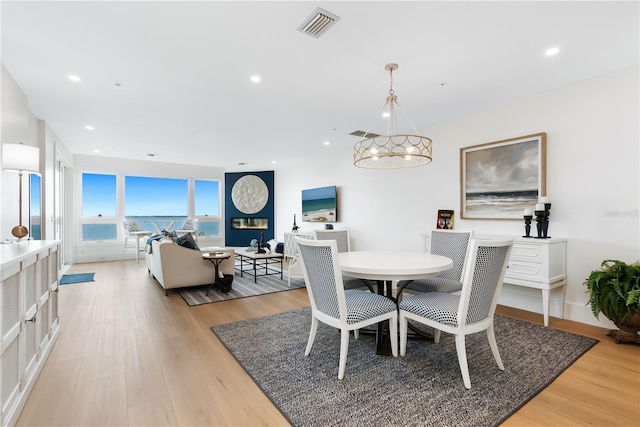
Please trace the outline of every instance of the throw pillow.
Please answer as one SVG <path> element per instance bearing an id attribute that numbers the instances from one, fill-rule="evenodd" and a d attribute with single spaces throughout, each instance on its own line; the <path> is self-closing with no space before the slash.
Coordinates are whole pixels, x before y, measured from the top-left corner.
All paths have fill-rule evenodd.
<path id="1" fill-rule="evenodd" d="M 177 235 L 175 231 L 162 230 L 162 232 L 161 232 L 163 236 L 168 237 L 173 239 L 177 238 Z"/>
<path id="2" fill-rule="evenodd" d="M 199 248 L 193 239 L 192 235 L 188 233 L 180 237 L 178 237 L 174 239 L 175 243 L 181 246 L 191 249 L 195 250 L 199 250 Z"/>

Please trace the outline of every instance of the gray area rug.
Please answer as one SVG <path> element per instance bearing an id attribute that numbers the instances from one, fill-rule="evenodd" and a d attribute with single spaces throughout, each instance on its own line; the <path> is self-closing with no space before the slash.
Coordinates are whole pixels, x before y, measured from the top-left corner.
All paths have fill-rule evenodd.
<path id="1" fill-rule="evenodd" d="M 342 381 L 337 379 L 340 339 L 339 330 L 320 324 L 312 352 L 307 358 L 304 352 L 311 322 L 310 307 L 265 317 L 217 326 L 211 329 L 287 419 L 296 426 L 497 426 L 543 389 L 598 341 L 590 338 L 564 332 L 500 316 L 495 317 L 495 335 L 506 371 L 500 371 L 495 363 L 484 332 L 467 336 L 467 353 L 472 388 L 468 391 L 464 386 L 458 363 L 453 336 L 443 333 L 439 345 L 429 341 L 409 340 L 405 358 L 375 355 L 375 339 L 373 335 L 362 335 L 356 341 L 351 334 L 345 376 Z"/>
<path id="2" fill-rule="evenodd" d="M 177 291 L 189 306 L 194 306 L 247 297 L 290 290 L 305 287 L 304 280 L 300 279 L 292 279 L 290 288 L 287 282 L 287 271 L 283 271 L 283 279 L 280 279 L 280 275 L 259 276 L 256 283 L 254 283 L 254 277 L 246 275 L 242 278 L 237 271 L 232 284 L 232 290 L 226 294 L 212 287 L 207 297 L 206 293 L 209 285 L 177 289 Z"/>

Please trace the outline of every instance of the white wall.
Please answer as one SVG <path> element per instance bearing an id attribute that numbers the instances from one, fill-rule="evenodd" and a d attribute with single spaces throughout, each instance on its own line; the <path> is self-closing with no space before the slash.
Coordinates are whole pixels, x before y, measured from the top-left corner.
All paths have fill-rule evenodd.
<path id="1" fill-rule="evenodd" d="M 1 121 L 0 128 L 0 143 L 22 143 L 26 145 L 38 146 L 36 117 L 28 110 L 28 100 L 16 82 L 4 66 L 0 64 L 0 81 L 1 85 L 0 96 L 0 117 Z M 13 239 L 11 231 L 19 222 L 18 187 L 19 189 L 18 174 L 4 171 L 0 173 L 1 202 L 0 217 L 0 240 Z M 25 173 L 23 180 L 23 215 L 22 224 L 28 226 L 29 222 L 28 213 L 28 177 Z"/>
<path id="2" fill-rule="evenodd" d="M 338 158 L 323 159 L 276 173 L 276 233 L 279 240 L 291 229 L 294 213 L 301 219 L 301 189 L 337 184 L 339 195 L 339 227 L 349 227 L 353 249 L 388 249 L 421 250 L 420 233 L 434 229 L 438 209 L 455 209 L 455 229 L 467 230 L 472 229 L 479 233 L 522 235 L 525 228 L 522 221 L 478 220 L 459 219 L 460 205 L 459 149 L 463 147 L 541 132 L 547 132 L 547 194 L 552 200 L 549 235 L 568 238 L 568 284 L 565 317 L 585 323 L 611 325 L 606 319 L 599 324 L 585 305 L 587 298 L 583 281 L 604 259 L 613 258 L 630 262 L 640 259 L 639 195 L 640 191 L 639 151 L 639 68 L 633 67 L 550 91 L 473 115 L 442 123 L 420 130 L 434 141 L 434 160 L 430 165 L 408 170 L 376 171 L 359 169 L 353 166 L 351 148 Z M 541 313 L 541 296 L 529 289 L 505 287 L 511 305 Z M 319 225 L 298 222 L 302 230 L 310 230 Z M 557 315 L 559 308 L 552 297 L 552 315 Z"/>

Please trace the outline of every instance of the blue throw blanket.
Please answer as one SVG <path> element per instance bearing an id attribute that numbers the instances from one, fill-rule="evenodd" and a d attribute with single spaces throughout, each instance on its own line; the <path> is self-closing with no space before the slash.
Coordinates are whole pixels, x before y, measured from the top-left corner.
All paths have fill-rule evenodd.
<path id="1" fill-rule="evenodd" d="M 145 252 L 149 253 L 150 255 L 152 252 L 152 241 L 162 239 L 164 236 L 160 234 L 157 234 L 148 238 L 145 247 Z"/>

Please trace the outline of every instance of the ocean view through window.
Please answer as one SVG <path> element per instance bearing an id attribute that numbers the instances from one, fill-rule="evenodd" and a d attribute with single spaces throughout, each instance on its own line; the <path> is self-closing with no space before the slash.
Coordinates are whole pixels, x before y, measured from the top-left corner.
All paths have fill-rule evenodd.
<path id="1" fill-rule="evenodd" d="M 123 238 L 122 219 L 132 219 L 137 221 L 142 229 L 156 234 L 165 229 L 171 231 L 181 228 L 184 221 L 188 219 L 189 205 L 194 206 L 195 216 L 199 221 L 198 235 L 204 237 L 215 237 L 220 235 L 219 198 L 219 181 L 212 181 L 147 177 L 106 175 L 83 173 L 83 214 L 81 227 L 82 241 L 96 241 L 115 240 Z M 124 200 L 124 213 L 116 214 L 116 199 Z M 124 194 L 117 195 L 117 179 L 124 179 Z M 193 191 L 188 190 L 192 184 Z"/>

